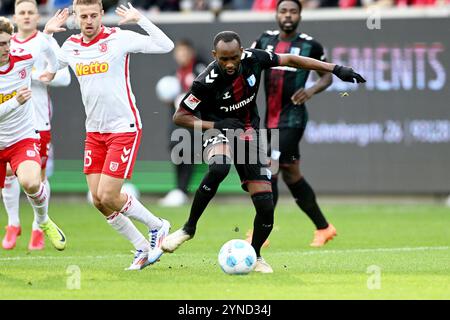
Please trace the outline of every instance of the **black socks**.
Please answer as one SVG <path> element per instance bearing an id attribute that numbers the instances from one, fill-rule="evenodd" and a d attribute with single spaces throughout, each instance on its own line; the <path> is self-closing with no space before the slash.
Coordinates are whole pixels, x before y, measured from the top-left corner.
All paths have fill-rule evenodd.
<path id="1" fill-rule="evenodd" d="M 209 162 L 209 169 L 196 192 L 192 205 L 189 218 L 183 228 L 186 232 L 192 236 L 195 234 L 196 226 L 199 219 L 206 208 L 210 201 L 215 195 L 220 183 L 225 179 L 229 172 L 231 165 L 231 159 L 224 155 L 216 155 L 211 158 Z"/>
<path id="2" fill-rule="evenodd" d="M 252 241 L 252 245 L 256 252 L 257 257 L 260 257 L 260 250 L 262 246 L 265 241 L 269 236 L 273 227 L 274 219 L 274 214 L 273 197 L 271 192 L 263 192 L 255 194 L 251 197 L 256 210 L 256 215 L 254 221 L 254 227 Z"/>
<path id="3" fill-rule="evenodd" d="M 306 180 L 302 177 L 299 181 L 295 183 L 287 186 L 295 199 L 295 200 L 298 205 L 308 216 L 312 220 L 315 225 L 317 229 L 324 229 L 328 227 L 328 223 L 326 220 L 317 203 L 315 194 L 313 190 Z"/>

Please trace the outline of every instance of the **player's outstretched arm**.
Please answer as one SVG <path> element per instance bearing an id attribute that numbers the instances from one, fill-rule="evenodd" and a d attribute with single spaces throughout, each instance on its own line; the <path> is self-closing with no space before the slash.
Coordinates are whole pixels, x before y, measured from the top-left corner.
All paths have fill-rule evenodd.
<path id="1" fill-rule="evenodd" d="M 147 36 L 131 31 L 123 31 L 125 35 L 123 45 L 127 52 L 138 53 L 136 52 L 145 53 L 169 53 L 174 47 L 174 43 L 167 35 L 136 9 L 129 2 L 127 7 L 122 5 L 116 9 L 116 14 L 123 18 L 119 21 L 119 25 L 130 23 L 137 24 L 147 32 Z"/>
<path id="2" fill-rule="evenodd" d="M 297 105 L 302 105 L 314 95 L 319 93 L 323 91 L 327 88 L 332 84 L 332 74 L 328 72 L 324 72 L 316 71 L 319 75 L 319 79 L 314 83 L 314 85 L 306 89 L 302 88 L 298 89 L 291 97 L 292 102 Z"/>
<path id="3" fill-rule="evenodd" d="M 65 87 L 70 85 L 71 81 L 71 76 L 68 67 L 63 66 L 67 64 L 60 59 L 60 52 L 61 50 L 57 42 L 52 36 L 46 35 L 51 48 L 55 53 L 58 59 L 59 69 L 56 73 L 55 77 L 49 84 L 47 78 L 44 83 L 53 87 Z M 40 77 L 43 73 L 42 70 L 37 69 L 33 71 L 31 77 L 34 82 L 41 83 Z"/>
<path id="4" fill-rule="evenodd" d="M 282 66 L 288 66 L 301 69 L 310 70 L 315 70 L 321 72 L 331 72 L 344 81 L 351 82 L 363 83 L 367 81 L 358 73 L 354 72 L 352 68 L 341 66 L 334 64 L 320 61 L 312 58 L 299 56 L 290 54 L 279 54 L 279 64 Z"/>
<path id="5" fill-rule="evenodd" d="M 16 96 L 9 100 L 0 104 L 0 116 L 4 116 L 3 115 L 8 113 L 14 109 L 22 105 L 27 102 L 31 98 L 31 94 L 32 94 L 31 90 L 26 87 L 25 87 L 18 89 Z"/>
<path id="6" fill-rule="evenodd" d="M 46 69 L 39 78 L 39 80 L 47 85 L 54 79 L 56 73 L 60 67 L 56 53 L 53 49 L 47 38 L 50 36 L 46 35 L 45 39 L 42 39 L 41 48 L 41 52 L 44 56 L 47 62 L 47 66 Z"/>
<path id="7" fill-rule="evenodd" d="M 66 22 L 69 14 L 68 8 L 63 10 L 58 10 L 55 14 L 47 23 L 43 32 L 44 35 L 47 40 L 50 47 L 56 55 L 58 64 L 58 69 L 66 69 L 67 71 L 62 71 L 62 74 L 65 74 L 65 80 L 61 81 L 64 83 L 55 85 L 56 86 L 66 86 L 70 84 L 70 74 L 68 74 L 69 78 L 67 81 L 68 63 L 65 54 L 61 48 L 58 43 L 53 37 L 53 33 L 63 31 L 66 29 L 60 27 Z M 52 80 L 54 80 L 55 75 L 51 76 L 49 72 L 45 72 L 40 76 L 38 77 L 38 81 L 45 82 L 48 86 Z M 58 79 L 58 83 L 60 82 Z"/>

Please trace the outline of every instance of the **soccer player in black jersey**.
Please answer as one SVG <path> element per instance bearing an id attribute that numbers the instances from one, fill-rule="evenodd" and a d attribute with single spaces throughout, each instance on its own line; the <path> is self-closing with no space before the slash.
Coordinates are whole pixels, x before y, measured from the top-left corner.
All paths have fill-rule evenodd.
<path id="1" fill-rule="evenodd" d="M 197 222 L 210 201 L 214 196 L 220 184 L 227 175 L 233 162 L 241 180 L 243 189 L 249 192 L 256 210 L 252 243 L 258 257 L 254 271 L 265 273 L 273 272 L 272 268 L 260 255 L 261 246 L 268 237 L 273 227 L 274 209 L 270 178 L 270 172 L 259 156 L 256 162 L 249 159 L 264 152 L 252 142 L 259 140 L 259 118 L 256 101 L 262 70 L 278 66 L 286 66 L 308 70 L 317 70 L 323 72 L 332 72 L 342 80 L 352 82 L 366 82 L 363 78 L 350 68 L 292 54 L 274 54 L 263 50 L 253 49 L 243 50 L 238 34 L 231 31 L 223 31 L 215 36 L 213 53 L 215 60 L 195 80 L 190 90 L 183 99 L 174 117 L 174 121 L 177 125 L 189 128 L 201 128 L 204 132 L 204 152 L 209 169 L 196 192 L 191 209 L 189 218 L 182 228 L 169 235 L 163 240 L 162 247 L 165 252 L 173 252 L 184 242 L 192 238 L 195 234 Z"/>
<path id="2" fill-rule="evenodd" d="M 328 223 L 317 203 L 315 193 L 300 171 L 299 161 L 300 157 L 299 144 L 304 132 L 308 119 L 308 115 L 305 103 L 314 95 L 326 89 L 332 82 L 332 74 L 328 72 L 316 71 L 319 76 L 318 80 L 311 88 L 304 88 L 309 74 L 309 70 L 286 68 L 273 68 L 265 72 L 266 114 L 265 124 L 267 129 L 279 129 L 279 142 L 278 151 L 272 146 L 271 155 L 272 161 L 278 161 L 282 177 L 299 206 L 315 224 L 316 229 L 311 246 L 316 247 L 322 246 L 336 235 L 336 229 L 332 224 Z M 253 43 L 252 48 L 266 50 L 278 54 L 289 53 L 326 61 L 324 51 L 321 44 L 308 35 L 297 32 L 297 27 L 301 19 L 302 4 L 297 0 L 282 0 L 277 2 L 277 10 L 276 17 L 280 30 L 274 31 L 267 31 L 261 35 L 259 39 Z M 275 207 L 278 199 L 278 181 L 276 172 L 272 174 L 272 189 Z M 247 241 L 251 241 L 251 233 L 249 233 Z"/>

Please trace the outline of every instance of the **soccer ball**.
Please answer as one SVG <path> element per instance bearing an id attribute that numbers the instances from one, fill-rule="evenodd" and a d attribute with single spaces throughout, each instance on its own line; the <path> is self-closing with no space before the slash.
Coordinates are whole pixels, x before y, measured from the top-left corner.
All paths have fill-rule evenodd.
<path id="1" fill-rule="evenodd" d="M 257 258 L 256 253 L 253 247 L 247 242 L 243 240 L 239 239 L 234 239 L 225 243 L 221 248 L 218 257 L 219 264 L 221 268 L 225 273 L 230 274 L 247 274 L 252 271 L 255 267 Z"/>
<path id="2" fill-rule="evenodd" d="M 129 182 L 125 182 L 122 187 L 121 191 L 122 193 L 126 193 L 132 196 L 136 199 L 139 200 L 140 196 L 140 193 L 137 187 L 133 184 Z M 92 195 L 89 190 L 86 196 L 87 202 L 92 205 L 93 205 L 93 199 Z"/>
<path id="3" fill-rule="evenodd" d="M 170 103 L 174 102 L 177 97 L 181 93 L 182 89 L 179 81 L 177 77 L 173 76 L 164 76 L 157 82 L 156 87 L 156 93 L 159 100 L 166 103 Z"/>

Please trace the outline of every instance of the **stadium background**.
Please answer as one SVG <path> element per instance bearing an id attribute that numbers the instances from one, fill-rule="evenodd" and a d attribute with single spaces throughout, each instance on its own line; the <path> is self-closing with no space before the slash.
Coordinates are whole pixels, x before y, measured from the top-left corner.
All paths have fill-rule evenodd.
<path id="1" fill-rule="evenodd" d="M 381 12 L 380 29 L 370 27 L 370 23 L 377 23 L 375 14 L 365 10 L 354 9 L 349 11 L 330 10 L 304 11 L 300 30 L 318 39 L 325 47 L 329 61 L 352 66 L 369 81 L 361 86 L 344 83 L 335 78 L 333 86 L 307 103 L 310 116 L 310 122 L 301 146 L 304 172 L 312 182 L 319 193 L 336 194 L 422 194 L 444 195 L 449 193 L 450 169 L 450 115 L 449 108 L 450 90 L 447 72 L 450 68 L 449 41 L 450 22 L 444 10 L 410 10 L 393 9 Z M 175 67 L 172 54 L 147 56 L 136 54 L 131 59 L 131 82 L 144 125 L 143 140 L 132 182 L 143 192 L 163 193 L 173 188 L 174 178 L 167 146 L 169 117 L 169 110 L 156 98 L 155 83 L 163 76 L 174 73 Z M 77 82 L 74 77 L 70 87 L 53 90 L 54 108 L 53 127 L 55 158 L 55 169 L 52 179 L 52 191 L 57 192 L 83 192 L 87 190 L 82 168 L 85 117 Z M 159 14 L 152 19 L 173 39 L 190 38 L 204 59 L 209 62 L 213 35 L 222 30 L 236 30 L 241 36 L 245 48 L 265 30 L 277 28 L 271 13 L 224 13 L 217 19 L 209 13 L 185 14 Z M 233 172 L 221 187 L 221 192 L 240 192 L 237 175 Z M 200 166 L 190 186 L 194 191 L 204 168 Z M 264 94 L 259 92 L 259 110 L 264 114 Z M 117 21 L 114 17 L 106 17 L 106 25 L 116 25 Z M 75 30 L 55 36 L 60 42 Z M 344 92 L 350 93 L 347 97 L 340 96 Z"/>
<path id="2" fill-rule="evenodd" d="M 254 207 L 240 189 L 236 174 L 230 175 L 200 221 L 195 239 L 172 255 L 164 255 L 159 263 L 140 272 L 124 272 L 132 257 L 130 244 L 114 232 L 92 205 L 84 201 L 87 189 L 82 167 L 85 116 L 76 79 L 69 88 L 53 89 L 55 105 L 53 127 L 56 162 L 52 185 L 51 217 L 63 227 L 69 241 L 66 251 L 57 252 L 49 245 L 44 251 L 32 252 L 27 250 L 33 211 L 23 197 L 20 207 L 23 232 L 14 250 L 0 250 L 0 299 L 125 299 L 130 300 L 155 299 L 158 308 L 161 300 L 174 299 L 263 300 L 269 304 L 277 300 L 356 299 L 450 299 L 450 254 L 448 226 L 450 207 L 443 205 L 442 197 L 449 194 L 449 128 L 448 95 L 450 7 L 381 10 L 381 29 L 368 29 L 377 24 L 377 12 L 363 9 L 304 10 L 301 30 L 315 37 L 326 46 L 329 59 L 335 62 L 352 65 L 368 79 L 367 84 L 353 89 L 335 78 L 334 86 L 309 102 L 310 122 L 302 147 L 303 153 L 303 171 L 319 195 L 321 208 L 338 230 L 338 237 L 323 248 L 310 248 L 313 225 L 294 203 L 292 197 L 284 197 L 277 206 L 275 226 L 270 236 L 270 245 L 263 254 L 275 271 L 269 276 L 252 273 L 245 277 L 231 277 L 221 272 L 217 264 L 217 254 L 221 246 L 230 239 L 246 237 L 246 231 L 252 228 Z M 144 124 L 144 137 L 133 181 L 145 194 L 143 202 L 149 209 L 170 221 L 174 231 L 184 224 L 190 205 L 166 208 L 155 203 L 154 197 L 172 188 L 174 179 L 167 149 L 168 108 L 156 99 L 155 86 L 157 80 L 175 70 L 172 54 L 147 56 L 134 54 L 131 60 L 131 79 Z M 276 29 L 273 13 L 223 12 L 217 20 L 213 13 L 202 12 L 190 14 L 166 13 L 148 15 L 174 39 L 190 37 L 206 61 L 209 56 L 212 39 L 217 30 L 230 29 L 239 31 L 246 47 L 266 29 Z M 175 308 L 164 308 L 170 318 L 180 317 Z M 108 14 L 105 19 L 107 25 L 117 25 L 118 19 Z M 7 216 L 0 206 L 0 225 L 7 225 Z M 199 167 L 191 189 L 195 188 L 204 168 Z M 59 41 L 77 29 L 58 36 Z M 263 96 L 261 92 L 259 102 L 263 114 Z M 139 224 L 140 231 L 146 234 L 145 226 Z M 277 310 L 289 310 L 288 304 Z M 335 193 L 337 197 L 321 197 Z M 366 195 L 385 195 L 372 198 Z"/>

